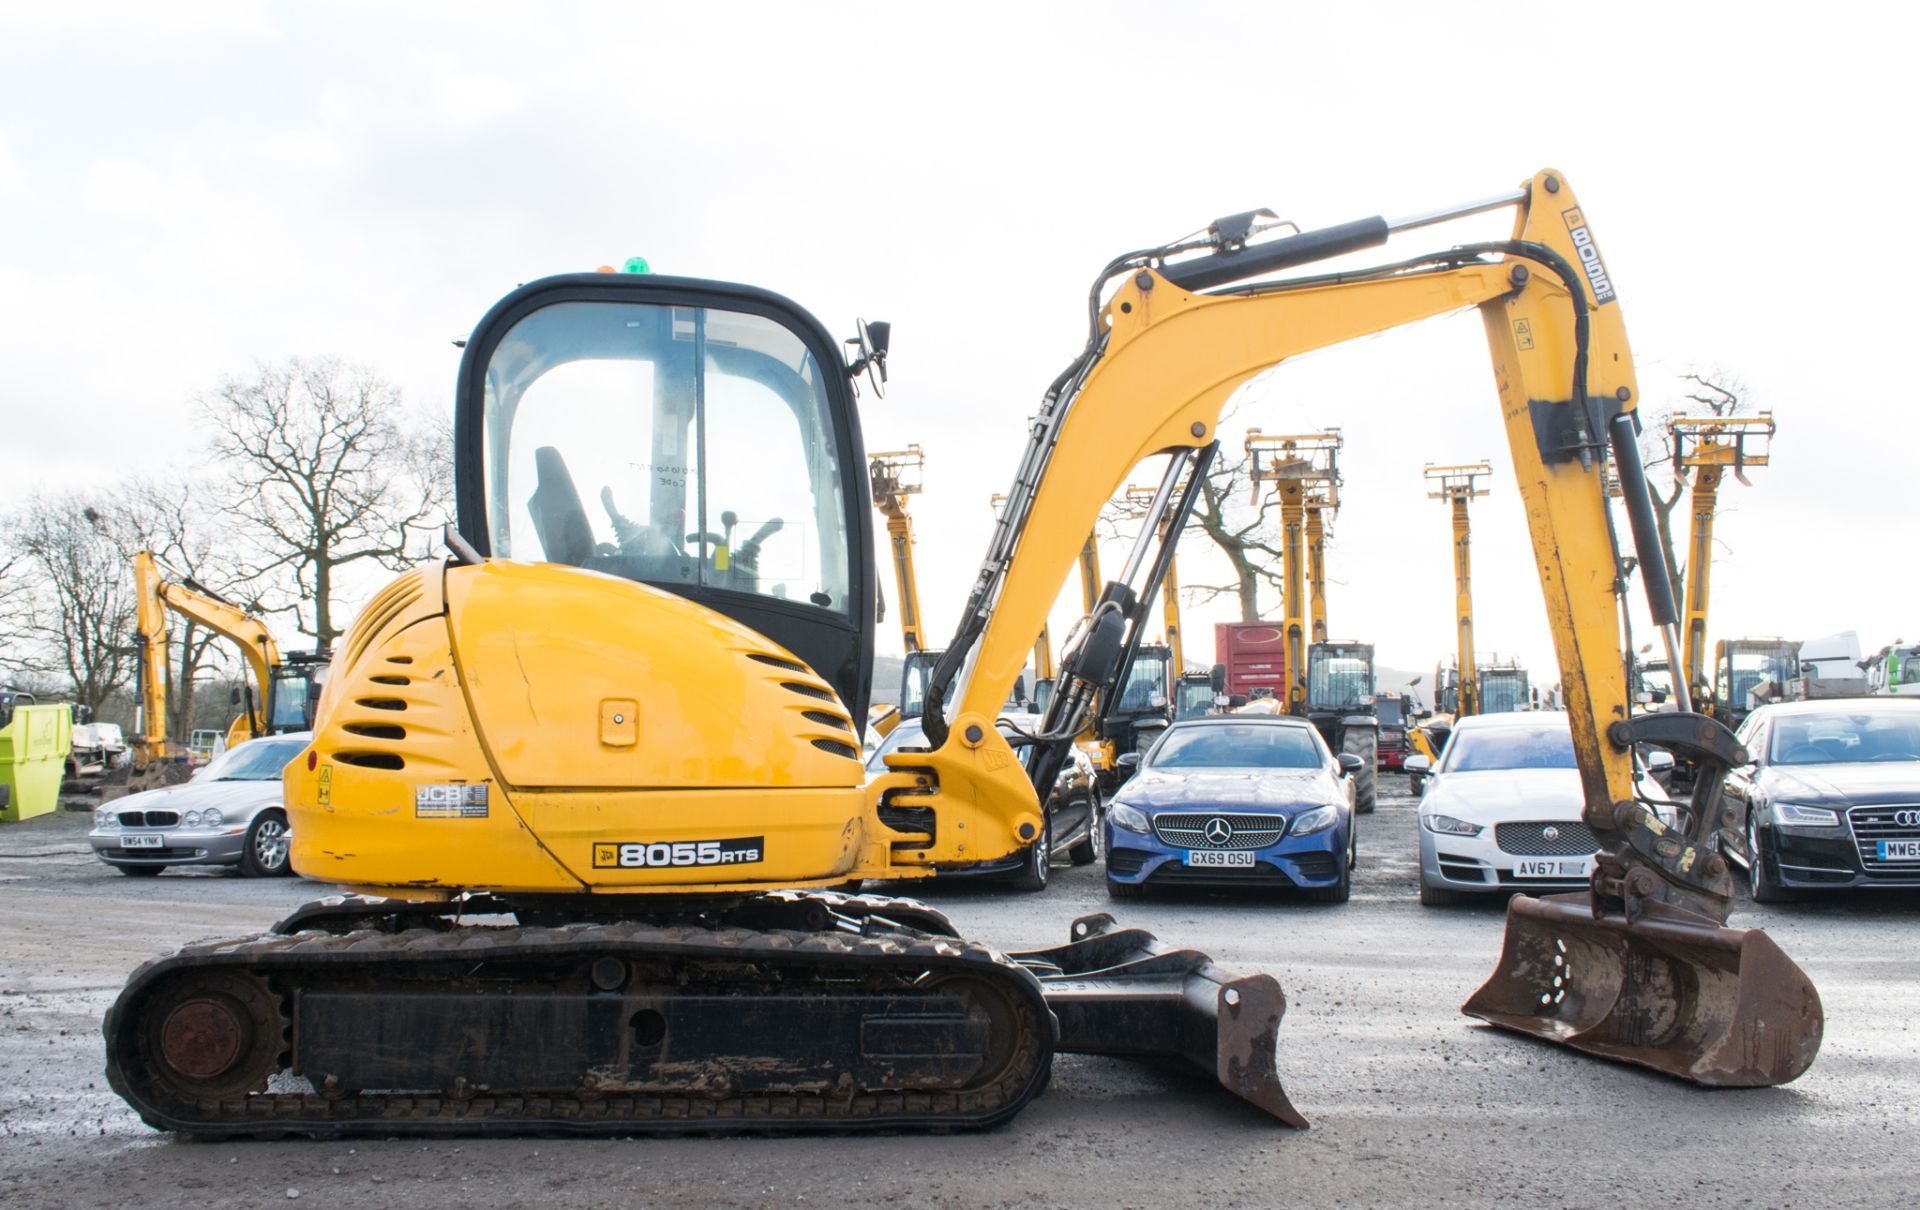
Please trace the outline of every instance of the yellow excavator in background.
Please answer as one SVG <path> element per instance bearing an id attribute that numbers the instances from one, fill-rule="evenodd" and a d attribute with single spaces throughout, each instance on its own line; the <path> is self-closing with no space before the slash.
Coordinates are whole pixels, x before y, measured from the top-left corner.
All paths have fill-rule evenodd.
<path id="1" fill-rule="evenodd" d="M 1055 682 L 1056 674 L 1049 620 L 1044 617 L 1033 647 L 1033 666 L 1035 678 L 1031 700 L 1037 710 L 1044 712 Z M 1007 495 L 997 492 L 992 494 L 990 501 L 997 517 L 1007 502 Z M 1093 539 L 1090 535 L 1088 549 L 1092 551 Z M 1093 551 L 1091 556 L 1097 560 L 1097 551 Z"/>
<path id="2" fill-rule="evenodd" d="M 869 481 L 874 505 L 886 519 L 897 592 L 897 605 L 906 661 L 903 667 L 901 700 L 889 706 L 877 704 L 869 709 L 868 723 L 884 737 L 902 720 L 909 686 L 915 683 L 915 671 L 930 667 L 924 657 L 925 648 L 916 573 L 914 567 L 914 538 L 907 497 L 921 493 L 925 454 L 916 442 L 904 450 L 869 453 Z"/>
<path id="3" fill-rule="evenodd" d="M 1691 477 L 1689 555 L 1686 576 L 1685 613 L 1680 663 L 1691 699 L 1708 705 L 1725 721 L 1728 705 L 1714 702 L 1714 688 L 1704 668 L 1714 521 L 1720 484 L 1729 471 L 1739 483 L 1747 484 L 1746 468 L 1768 465 L 1775 424 L 1769 411 L 1753 416 L 1675 416 L 1668 421 L 1676 479 Z M 1747 708 L 1743 701 L 1740 705 L 1742 718 Z M 1666 567 L 1664 560 L 1649 567 Z"/>
<path id="4" fill-rule="evenodd" d="M 282 654 L 265 621 L 191 581 L 177 582 L 165 578 L 153 553 L 143 550 L 135 554 L 136 623 L 138 638 L 136 674 L 138 691 L 130 773 L 126 781 L 102 787 L 103 798 L 113 798 L 184 777 L 186 748 L 167 737 L 168 613 L 177 614 L 235 643 L 246 663 L 249 677 L 236 692 L 234 704 L 240 710 L 226 731 L 225 742 L 229 749 L 256 737 L 309 730 L 329 662 L 325 652 Z"/>
<path id="5" fill-rule="evenodd" d="M 1211 673 L 1189 671 L 1186 664 L 1178 572 L 1177 539 L 1168 556 L 1166 574 L 1160 586 L 1162 609 L 1162 644 L 1156 645 L 1165 649 L 1172 693 L 1169 705 L 1169 721 L 1205 716 L 1213 711 L 1218 693 Z M 1121 498 L 1128 512 L 1137 519 L 1150 507 L 1156 489 L 1152 486 L 1128 484 Z M 1168 541 L 1165 529 L 1167 522 L 1163 519 L 1159 539 L 1163 544 Z"/>
<path id="6" fill-rule="evenodd" d="M 1589 894 L 1512 901 L 1501 962 L 1465 1010 L 1505 1028 L 1708 1084 L 1777 1084 L 1813 1061 L 1822 1017 L 1812 983 L 1759 931 L 1724 928 L 1733 883 L 1717 852 L 1720 775 L 1745 754 L 1710 718 L 1631 712 L 1610 585 L 1620 582 L 1599 476 L 1612 445 L 1644 557 L 1654 537 L 1633 431 L 1633 367 L 1611 281 L 1570 186 L 1548 170 L 1493 198 L 1393 221 L 1378 217 L 1273 238 L 1259 211 L 1218 221 L 1196 240 L 1117 257 L 1094 280 L 1085 348 L 1046 391 L 961 619 L 928 688 L 924 750 L 899 750 L 867 781 L 857 749 L 874 640 L 874 556 L 851 374 L 872 371 L 885 349 L 861 337 L 847 366 L 826 331 L 794 302 L 755 288 L 695 279 L 580 274 L 528 283 L 497 304 L 466 343 L 456 403 L 459 521 L 449 562 L 403 575 L 364 608 L 339 650 L 310 748 L 285 771 L 297 871 L 364 893 L 300 909 L 265 936 L 187 949 L 136 970 L 104 1021 L 110 1083 L 151 1125 L 203 1135 L 777 1131 L 978 1127 L 1005 1121 L 1042 1088 L 1057 1051 L 1182 1056 L 1281 1120 L 1301 1125 L 1274 1067 L 1284 996 L 1270 975 L 1237 976 L 1101 915 L 1078 919 L 1061 947 L 1011 955 L 959 938 L 942 914 L 908 900 L 839 896 L 820 889 L 851 879 L 916 879 L 1047 844 L 1040 798 L 1104 699 L 1170 557 L 1157 532 L 1180 533 L 1215 453 L 1220 412 L 1242 383 L 1296 354 L 1472 306 L 1481 312 L 1556 644 L 1598 865 Z M 994 721 L 1097 514 L 1144 458 L 1168 465 L 1124 566 L 1060 661 L 1058 686 L 1038 729 L 1009 736 Z M 1497 208 L 1516 212 L 1513 237 L 1278 280 L 1274 274 L 1386 243 L 1390 234 Z M 1641 742 L 1684 750 L 1707 771 L 1677 830 L 1636 799 L 1631 752 Z M 594 524 L 574 477 L 644 501 L 644 523 Z M 1652 611 L 1675 641 L 1671 594 Z"/>

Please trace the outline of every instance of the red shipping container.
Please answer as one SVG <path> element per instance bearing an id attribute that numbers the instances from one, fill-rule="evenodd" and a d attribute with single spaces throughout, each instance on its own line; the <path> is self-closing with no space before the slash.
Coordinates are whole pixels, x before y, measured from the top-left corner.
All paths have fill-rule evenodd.
<path id="1" fill-rule="evenodd" d="M 1256 696 L 1271 696 L 1285 702 L 1288 684 L 1284 627 L 1279 624 L 1257 621 L 1220 623 L 1215 624 L 1215 659 L 1226 668 L 1226 694 L 1244 696 L 1250 700 Z"/>

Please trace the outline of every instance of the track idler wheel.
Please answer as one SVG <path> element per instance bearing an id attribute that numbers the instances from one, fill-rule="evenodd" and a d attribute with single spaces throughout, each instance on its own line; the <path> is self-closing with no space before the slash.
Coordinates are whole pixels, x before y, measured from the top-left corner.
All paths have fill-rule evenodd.
<path id="1" fill-rule="evenodd" d="M 286 1027 L 277 998 L 259 979 L 226 972 L 195 973 L 178 978 L 152 993 L 139 1026 L 140 1048 L 137 1056 L 157 1088 L 184 1102 L 209 1102 L 238 1097 L 265 1086 L 270 1077 L 286 1069 Z"/>
<path id="2" fill-rule="evenodd" d="M 1461 1010 L 1496 1026 L 1614 1060 L 1637 1064 L 1710 1087 L 1757 1087 L 1784 1084 L 1802 1074 L 1814 1060 L 1823 1034 L 1823 1007 L 1811 981 L 1762 930 L 1731 929 L 1675 907 L 1652 902 L 1630 923 L 1624 914 L 1596 915 L 1585 893 L 1535 899 L 1518 895 L 1510 901 L 1502 957 L 1494 973 Z"/>

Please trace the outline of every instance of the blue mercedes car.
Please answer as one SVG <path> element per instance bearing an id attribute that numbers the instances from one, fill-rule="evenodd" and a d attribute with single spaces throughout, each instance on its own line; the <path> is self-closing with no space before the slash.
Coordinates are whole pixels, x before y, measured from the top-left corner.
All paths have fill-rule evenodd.
<path id="1" fill-rule="evenodd" d="M 1361 766 L 1357 756 L 1332 753 L 1311 723 L 1294 717 L 1233 715 L 1177 721 L 1137 762 L 1137 773 L 1114 794 L 1103 822 L 1107 885 L 1112 898 L 1135 898 L 1151 887 L 1240 888 L 1300 888 L 1321 901 L 1346 902 L 1357 851 L 1352 776 Z"/>

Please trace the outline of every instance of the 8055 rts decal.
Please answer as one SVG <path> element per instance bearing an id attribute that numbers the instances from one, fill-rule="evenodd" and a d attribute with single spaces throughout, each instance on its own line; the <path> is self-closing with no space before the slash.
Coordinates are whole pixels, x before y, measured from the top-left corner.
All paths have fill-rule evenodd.
<path id="1" fill-rule="evenodd" d="M 755 836 L 716 840 L 669 842 L 665 841 L 597 842 L 593 845 L 593 867 L 597 869 L 682 867 L 757 863 L 763 859 L 764 837 Z"/>

